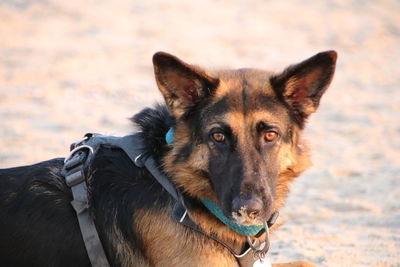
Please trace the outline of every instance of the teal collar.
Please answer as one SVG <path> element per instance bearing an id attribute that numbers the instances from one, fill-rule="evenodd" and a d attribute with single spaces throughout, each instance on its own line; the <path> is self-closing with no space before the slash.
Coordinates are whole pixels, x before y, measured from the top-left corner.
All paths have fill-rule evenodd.
<path id="1" fill-rule="evenodd" d="M 166 134 L 165 139 L 167 144 L 171 144 L 173 141 L 173 135 L 174 131 L 173 128 L 170 128 Z"/>
<path id="2" fill-rule="evenodd" d="M 231 221 L 224 215 L 221 209 L 217 204 L 210 200 L 204 198 L 200 198 L 200 200 L 205 207 L 217 218 L 231 229 L 241 235 L 246 236 L 253 236 L 257 235 L 260 231 L 264 229 L 265 227 L 263 224 L 259 225 L 241 225 Z"/>
<path id="3" fill-rule="evenodd" d="M 231 229 L 241 235 L 246 236 L 253 236 L 257 235 L 260 231 L 264 229 L 265 225 L 241 225 L 233 222 L 226 217 L 223 213 L 220 207 L 215 203 L 209 200 L 204 198 L 200 198 L 200 200 L 205 207 L 217 218 Z M 171 127 L 166 134 L 165 139 L 167 144 L 171 144 L 173 141 L 173 135 L 174 131 Z"/>

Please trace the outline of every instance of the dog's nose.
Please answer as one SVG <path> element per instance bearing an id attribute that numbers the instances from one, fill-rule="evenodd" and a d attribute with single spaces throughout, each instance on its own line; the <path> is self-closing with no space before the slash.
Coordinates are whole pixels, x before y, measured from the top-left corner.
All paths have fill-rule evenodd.
<path id="1" fill-rule="evenodd" d="M 238 215 L 239 217 L 248 218 L 252 220 L 256 218 L 260 213 L 263 207 L 263 204 L 261 199 L 253 196 L 241 195 L 233 199 L 232 206 L 232 211 Z"/>

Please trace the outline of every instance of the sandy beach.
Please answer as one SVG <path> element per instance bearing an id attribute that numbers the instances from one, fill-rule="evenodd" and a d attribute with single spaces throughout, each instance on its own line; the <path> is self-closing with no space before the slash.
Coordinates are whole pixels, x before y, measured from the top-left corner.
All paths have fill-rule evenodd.
<path id="1" fill-rule="evenodd" d="M 196 1 L 128 1 L 124 0 L 110 1 L 3 0 L 0 4 L 0 168 L 30 164 L 47 159 L 66 156 L 71 142 L 81 138 L 87 131 L 116 135 L 124 135 L 135 131 L 127 119 L 141 109 L 162 100 L 154 81 L 151 57 L 157 51 L 165 51 L 176 55 L 188 62 L 207 67 L 251 67 L 279 71 L 286 66 L 303 60 L 321 51 L 335 49 L 339 55 L 336 75 L 330 88 L 323 98 L 319 111 L 309 119 L 305 136 L 312 150 L 313 166 L 294 183 L 280 220 L 283 226 L 274 233 L 269 258 L 273 262 L 308 260 L 322 266 L 400 266 L 400 2 L 395 0 L 369 1 L 352 0 L 316 1 L 299 0 L 289 1 L 268 1 L 258 0 L 240 1 L 212 0 Z"/>

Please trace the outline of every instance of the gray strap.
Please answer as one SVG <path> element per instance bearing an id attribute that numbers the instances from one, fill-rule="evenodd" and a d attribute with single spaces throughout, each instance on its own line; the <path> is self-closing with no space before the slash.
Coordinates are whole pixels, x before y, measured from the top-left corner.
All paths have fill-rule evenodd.
<path id="1" fill-rule="evenodd" d="M 108 267 L 109 265 L 103 248 L 97 232 L 96 228 L 87 208 L 87 201 L 83 202 L 77 199 L 82 197 L 86 197 L 87 188 L 84 182 L 72 187 L 74 199 L 71 203 L 77 213 L 82 235 L 85 245 L 92 267 Z"/>
<path id="2" fill-rule="evenodd" d="M 141 155 L 146 149 L 145 143 L 143 139 L 142 133 L 138 133 L 122 137 L 106 136 L 98 134 L 93 134 L 93 137 L 91 137 L 86 141 L 84 139 L 83 144 L 90 146 L 94 149 L 95 154 L 97 150 L 101 145 L 108 145 L 120 148 L 127 154 L 132 161 L 136 163 L 135 161 L 137 157 Z M 144 166 L 139 166 L 142 167 Z"/>
<path id="3" fill-rule="evenodd" d="M 85 179 L 84 181 L 83 166 L 79 165 L 71 171 L 67 172 L 65 179 L 67 184 L 71 189 L 73 197 L 71 204 L 76 212 L 82 236 L 86 249 L 89 258 L 91 263 L 92 267 L 110 267 L 97 231 L 92 218 L 91 218 L 88 207 L 87 190 Z"/>
<path id="4" fill-rule="evenodd" d="M 144 165 L 146 168 L 152 175 L 162 186 L 171 196 L 175 198 L 175 200 L 179 201 L 179 196 L 175 186 L 171 183 L 171 182 L 165 175 L 161 173 L 156 164 L 154 159 L 150 156 L 148 156 L 144 161 Z"/>

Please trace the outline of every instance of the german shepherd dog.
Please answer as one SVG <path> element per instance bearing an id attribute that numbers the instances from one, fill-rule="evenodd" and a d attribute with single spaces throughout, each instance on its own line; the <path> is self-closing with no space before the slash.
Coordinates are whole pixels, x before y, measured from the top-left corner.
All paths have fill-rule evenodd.
<path id="1" fill-rule="evenodd" d="M 156 53 L 153 58 L 156 82 L 165 100 L 165 104 L 143 110 L 131 119 L 144 135 L 148 152 L 152 154 L 161 170 L 191 201 L 187 215 L 206 233 L 212 233 L 220 240 L 227 242 L 245 243 L 247 238 L 233 231 L 207 210 L 197 199 L 204 198 L 217 203 L 228 219 L 241 225 L 254 225 L 267 221 L 274 212 L 280 209 L 287 195 L 290 183 L 309 166 L 308 150 L 302 140 L 301 133 L 310 114 L 317 110 L 321 97 L 328 87 L 334 74 L 337 55 L 333 50 L 318 54 L 277 74 L 257 69 L 207 70 L 186 63 L 174 56 L 163 52 Z M 88 196 L 92 215 L 110 265 L 117 266 L 238 266 L 237 260 L 227 249 L 209 238 L 180 224 L 171 218 L 171 210 L 174 202 L 172 198 L 146 169 L 136 167 L 121 149 L 106 146 L 102 146 L 96 154 L 87 171 Z M 72 197 L 61 172 L 64 163 L 62 157 L 33 165 L 0 170 L 0 266 L 90 266 L 75 212 L 70 204 Z M 174 128 L 173 141 L 169 144 L 164 140 L 169 128 Z M 276 266 L 307 266 L 307 262 L 295 262 Z"/>

